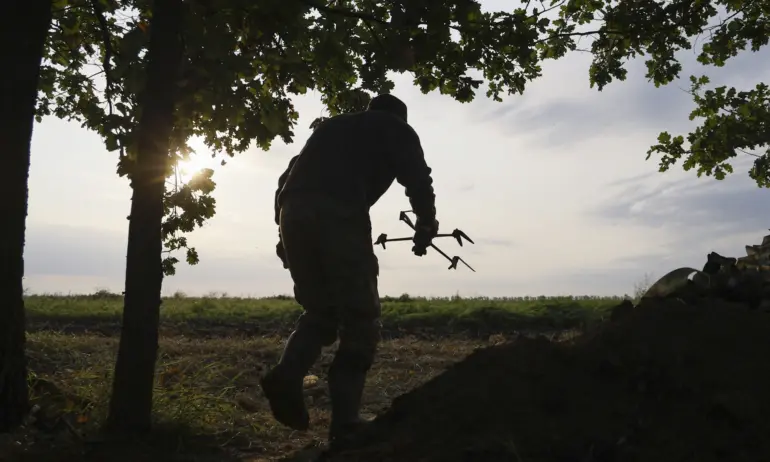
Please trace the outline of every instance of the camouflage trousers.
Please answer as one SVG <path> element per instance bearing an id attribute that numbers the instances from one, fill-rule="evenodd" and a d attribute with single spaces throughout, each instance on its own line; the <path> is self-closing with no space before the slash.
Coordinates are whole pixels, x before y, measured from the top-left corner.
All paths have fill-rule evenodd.
<path id="1" fill-rule="evenodd" d="M 296 331 L 310 330 L 316 334 L 324 346 L 329 346 L 339 338 L 338 359 L 356 368 L 370 369 L 380 339 L 381 327 L 380 321 L 381 311 L 377 283 L 379 272 L 378 260 L 374 252 L 368 213 L 349 210 L 331 199 L 317 196 L 288 196 L 281 207 L 280 230 L 290 273 L 294 283 L 295 297 L 305 310 L 297 322 Z"/>

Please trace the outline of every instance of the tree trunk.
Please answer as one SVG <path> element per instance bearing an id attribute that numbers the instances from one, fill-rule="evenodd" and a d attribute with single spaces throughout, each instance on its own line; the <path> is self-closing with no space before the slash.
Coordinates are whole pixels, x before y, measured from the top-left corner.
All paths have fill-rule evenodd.
<path id="1" fill-rule="evenodd" d="M 25 319 L 23 295 L 25 228 L 28 200 L 28 177 L 30 162 L 30 148 L 41 62 L 52 13 L 50 0 L 11 1 L 3 15 L 15 24 L 6 24 L 0 33 L 0 43 L 4 43 L 0 62 L 7 63 L 0 75 L 0 154 L 3 176 L 0 187 L 2 225 L 0 229 L 0 432 L 9 431 L 21 423 L 28 410 L 27 374 L 25 352 Z M 8 36 L 20 32 L 24 35 Z"/>
<path id="2" fill-rule="evenodd" d="M 131 179 L 133 193 L 128 236 L 123 321 L 108 417 L 105 428 L 108 432 L 124 434 L 142 433 L 150 430 L 155 367 L 158 347 L 158 334 L 162 281 L 162 248 L 161 225 L 164 212 L 163 204 L 164 186 L 169 157 L 169 140 L 174 122 L 175 90 L 182 51 L 181 36 L 183 13 L 181 0 L 155 0 L 151 19 L 146 86 L 141 99 L 142 109 L 138 127 L 137 156 Z"/>

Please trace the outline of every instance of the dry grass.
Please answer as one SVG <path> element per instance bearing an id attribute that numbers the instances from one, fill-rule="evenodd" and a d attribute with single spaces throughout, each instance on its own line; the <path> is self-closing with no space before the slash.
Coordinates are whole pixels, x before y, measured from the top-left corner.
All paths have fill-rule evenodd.
<path id="1" fill-rule="evenodd" d="M 173 455 L 175 460 L 202 460 L 194 458 L 201 448 L 187 445 L 204 435 L 223 452 L 244 460 L 271 460 L 324 440 L 329 417 L 329 400 L 324 381 L 326 369 L 332 358 L 333 349 L 328 349 L 311 373 L 321 378 L 317 385 L 308 389 L 313 429 L 306 433 L 293 432 L 275 423 L 257 385 L 260 374 L 278 359 L 283 343 L 280 337 L 249 339 L 214 338 L 206 340 L 173 337 L 162 339 L 157 371 L 154 407 L 159 428 L 179 439 L 174 448 L 149 448 L 150 453 L 157 452 L 158 461 Z M 14 460 L 76 460 L 96 460 L 89 454 L 92 444 L 79 444 L 97 438 L 97 430 L 105 415 L 117 345 L 117 338 L 91 335 L 74 335 L 46 332 L 29 335 L 28 350 L 33 387 L 32 402 L 42 406 L 38 418 L 47 428 L 16 435 L 16 440 L 27 440 L 19 445 L 6 438 L 6 448 L 16 445 Z M 435 342 L 404 338 L 384 342 L 369 377 L 364 398 L 364 412 L 375 414 L 388 407 L 393 398 L 424 382 L 486 342 L 459 339 L 450 341 Z M 40 459 L 39 447 L 47 452 L 50 447 L 66 448 L 67 459 L 50 459 L 51 453 Z M 16 459 L 23 448 L 29 446 L 35 457 Z"/>
<path id="2" fill-rule="evenodd" d="M 324 379 L 335 348 L 328 349 L 310 373 L 319 376 L 319 383 L 307 389 L 313 427 L 308 433 L 294 432 L 275 423 L 258 387 L 258 379 L 265 369 L 276 362 L 299 308 L 286 298 L 254 300 L 227 298 L 169 298 L 165 302 L 154 398 L 156 430 L 149 438 L 128 443 L 100 441 L 98 430 L 105 417 L 117 349 L 120 297 L 99 295 L 87 297 L 29 297 L 30 324 L 28 346 L 32 402 L 40 409 L 34 413 L 35 420 L 15 435 L 0 435 L 0 461 L 241 461 L 278 460 L 304 447 L 317 445 L 325 440 L 330 406 Z M 613 299 L 460 299 L 432 300 L 404 298 L 385 300 L 386 336 L 367 382 L 363 406 L 365 413 L 376 414 L 389 407 L 393 399 L 439 374 L 444 368 L 468 355 L 475 348 L 497 343 L 522 331 L 550 332 L 554 335 L 564 335 L 564 330 L 602 321 Z"/>
<path id="3" fill-rule="evenodd" d="M 579 329 L 601 321 L 608 316 L 609 310 L 620 302 L 620 297 L 602 298 L 598 297 L 442 298 L 428 299 L 404 295 L 397 298 L 384 298 L 382 303 L 385 338 L 409 336 L 442 339 L 448 336 L 483 337 L 498 333 L 512 334 L 521 331 L 546 333 L 568 329 Z M 167 336 L 184 335 L 190 337 L 230 337 L 239 336 L 247 338 L 273 334 L 288 335 L 302 308 L 287 296 L 257 299 L 228 297 L 172 297 L 164 299 L 161 309 L 161 332 Z M 123 301 L 120 295 L 98 293 L 84 296 L 28 296 L 25 301 L 28 317 L 28 331 L 35 332 L 52 330 L 78 334 L 97 333 L 108 335 L 119 335 Z"/>

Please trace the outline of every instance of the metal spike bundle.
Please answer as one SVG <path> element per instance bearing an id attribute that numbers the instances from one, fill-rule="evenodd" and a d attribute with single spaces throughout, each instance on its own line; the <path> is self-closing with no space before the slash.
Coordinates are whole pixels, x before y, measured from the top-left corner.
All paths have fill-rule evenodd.
<path id="1" fill-rule="evenodd" d="M 429 247 L 433 248 L 450 262 L 448 269 L 457 269 L 457 264 L 461 262 L 472 271 L 475 272 L 473 268 L 459 256 L 450 257 L 440 249 L 431 243 Z M 463 247 L 463 240 L 467 241 L 472 244 L 476 243 L 465 233 L 458 229 L 456 229 L 450 233 L 438 234 L 434 238 L 451 237 L 455 238 L 460 246 Z M 386 242 L 408 241 L 412 241 L 414 237 L 388 238 L 387 234 L 384 233 L 379 235 L 373 245 L 380 245 L 386 250 Z M 405 211 L 400 211 L 399 220 L 405 222 L 412 230 L 416 230 L 415 225 L 406 213 L 414 213 L 410 210 Z"/>

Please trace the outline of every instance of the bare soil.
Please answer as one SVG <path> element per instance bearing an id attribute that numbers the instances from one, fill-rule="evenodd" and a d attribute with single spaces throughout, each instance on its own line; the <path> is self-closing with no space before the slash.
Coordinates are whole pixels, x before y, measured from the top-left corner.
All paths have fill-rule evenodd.
<path id="1" fill-rule="evenodd" d="M 543 338 L 523 338 L 479 350 L 412 391 L 395 399 L 391 407 L 348 445 L 325 458 L 334 461 L 399 461 L 446 462 L 465 461 L 600 462 L 769 461 L 770 453 L 770 314 L 739 305 L 700 298 L 688 304 L 679 300 L 646 301 L 635 308 L 619 307 L 614 320 L 583 336 L 568 342 L 553 342 Z"/>

